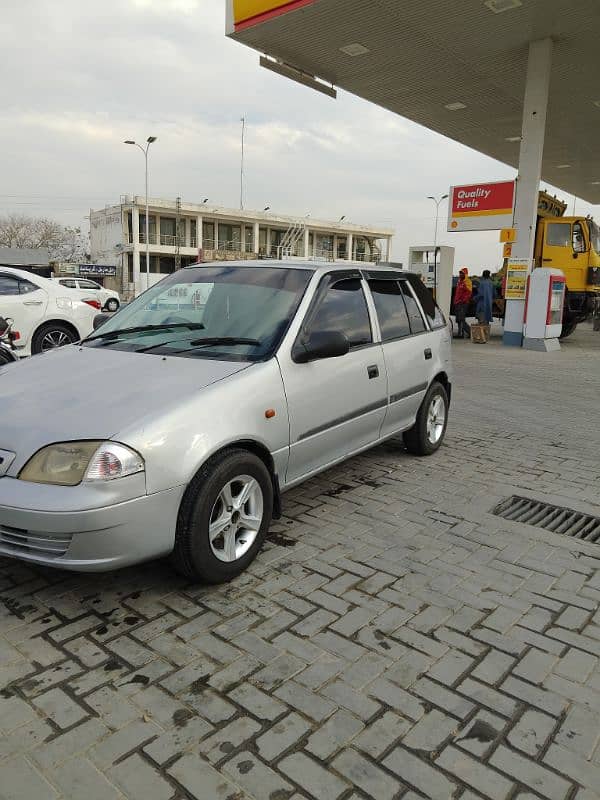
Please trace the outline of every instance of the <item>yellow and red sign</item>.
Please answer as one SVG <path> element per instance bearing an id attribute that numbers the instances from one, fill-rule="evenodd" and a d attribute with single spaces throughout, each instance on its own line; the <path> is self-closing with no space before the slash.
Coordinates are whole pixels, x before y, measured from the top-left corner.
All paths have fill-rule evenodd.
<path id="1" fill-rule="evenodd" d="M 233 8 L 233 25 L 236 32 L 253 26 L 287 13 L 309 5 L 315 2 L 315 0 L 232 0 Z"/>
<path id="2" fill-rule="evenodd" d="M 448 230 L 452 232 L 457 231 L 492 230 L 512 227 L 514 202 L 515 198 L 515 181 L 509 181 L 450 187 Z"/>

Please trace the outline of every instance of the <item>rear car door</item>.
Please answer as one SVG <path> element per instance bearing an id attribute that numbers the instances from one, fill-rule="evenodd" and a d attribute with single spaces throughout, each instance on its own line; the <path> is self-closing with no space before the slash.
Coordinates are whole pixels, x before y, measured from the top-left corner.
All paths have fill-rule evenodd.
<path id="1" fill-rule="evenodd" d="M 294 363 L 292 351 L 278 354 L 287 396 L 290 424 L 290 456 L 286 483 L 291 483 L 378 440 L 387 402 L 386 376 L 381 345 L 374 342 L 372 322 L 360 272 L 333 272 L 323 278 L 305 318 L 299 336 L 331 330 L 343 332 L 349 340 L 350 350 L 346 355 L 303 363 Z"/>
<path id="2" fill-rule="evenodd" d="M 368 283 L 378 318 L 388 379 L 389 404 L 382 429 L 382 437 L 411 427 L 431 379 L 432 346 L 431 335 L 420 308 L 407 280 L 394 273 L 369 271 Z"/>
<path id="3" fill-rule="evenodd" d="M 18 347 L 22 347 L 27 344 L 33 333 L 45 316 L 47 304 L 47 296 L 45 292 L 31 281 L 6 273 L 0 273 L 0 315 L 14 320 L 13 330 L 19 333 Z"/>

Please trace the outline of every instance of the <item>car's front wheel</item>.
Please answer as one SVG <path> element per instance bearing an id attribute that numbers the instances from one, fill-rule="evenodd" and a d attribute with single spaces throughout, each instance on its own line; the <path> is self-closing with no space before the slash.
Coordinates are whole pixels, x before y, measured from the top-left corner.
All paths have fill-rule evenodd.
<path id="1" fill-rule="evenodd" d="M 444 439 L 447 427 L 449 403 L 447 391 L 441 383 L 434 381 L 427 392 L 419 410 L 414 426 L 404 434 L 404 442 L 407 449 L 411 454 L 422 456 L 430 455 L 439 449 Z"/>
<path id="2" fill-rule="evenodd" d="M 271 522 L 273 506 L 273 485 L 270 473 L 261 459 L 248 451 L 233 449 L 219 454 L 204 465 L 186 491 L 179 513 L 172 562 L 177 570 L 189 578 L 213 584 L 229 581 L 245 570 L 259 552 Z"/>
<path id="3" fill-rule="evenodd" d="M 79 336 L 68 326 L 59 322 L 51 322 L 43 325 L 36 331 L 32 339 L 32 343 L 31 348 L 32 354 L 40 354 L 78 341 Z"/>
<path id="4" fill-rule="evenodd" d="M 105 306 L 106 310 L 110 312 L 116 312 L 119 308 L 119 301 L 115 298 L 110 298 L 106 301 Z"/>

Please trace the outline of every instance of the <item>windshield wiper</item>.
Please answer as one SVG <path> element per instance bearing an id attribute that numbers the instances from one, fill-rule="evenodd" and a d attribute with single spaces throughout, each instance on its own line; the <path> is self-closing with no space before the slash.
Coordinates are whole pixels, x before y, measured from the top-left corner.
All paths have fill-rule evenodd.
<path id="1" fill-rule="evenodd" d="M 123 335 L 133 334 L 143 332 L 158 331 L 175 329 L 179 328 L 183 328 L 191 330 L 202 330 L 206 327 L 201 323 L 193 323 L 176 323 L 170 324 L 166 323 L 155 325 L 146 325 L 120 329 L 110 331 L 86 338 L 86 341 L 91 341 L 103 339 L 110 340 L 116 339 Z"/>
<path id="2" fill-rule="evenodd" d="M 188 352 L 193 349 L 213 345 L 237 345 L 260 346 L 261 342 L 255 339 L 240 337 L 205 337 L 191 341 L 188 347 L 172 351 L 169 355 L 174 355 Z M 134 350 L 140 353 L 148 352 L 154 349 L 167 346 L 182 340 L 173 340 L 173 341 L 158 343 Z"/>

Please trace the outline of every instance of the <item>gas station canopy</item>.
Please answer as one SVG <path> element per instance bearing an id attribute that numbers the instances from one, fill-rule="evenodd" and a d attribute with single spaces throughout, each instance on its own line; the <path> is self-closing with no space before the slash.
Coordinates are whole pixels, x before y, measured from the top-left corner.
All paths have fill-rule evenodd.
<path id="1" fill-rule="evenodd" d="M 332 84 L 512 166 L 518 166 L 529 43 L 549 37 L 554 41 L 542 173 L 543 180 L 591 203 L 600 204 L 600 0 L 409 0 L 228 0 L 228 34 L 235 39 L 291 67 Z"/>

